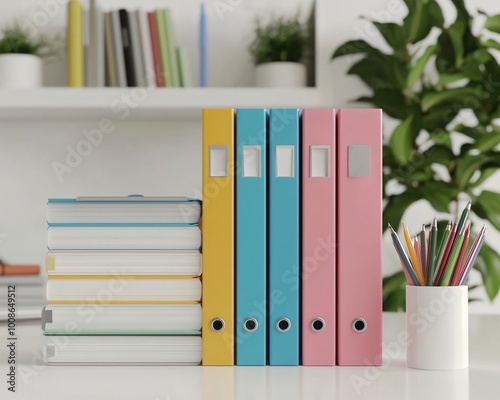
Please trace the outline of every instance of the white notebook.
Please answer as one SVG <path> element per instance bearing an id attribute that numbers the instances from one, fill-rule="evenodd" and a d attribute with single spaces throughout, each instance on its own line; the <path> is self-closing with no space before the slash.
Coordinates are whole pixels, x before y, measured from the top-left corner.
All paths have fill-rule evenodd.
<path id="1" fill-rule="evenodd" d="M 121 364 L 146 365 L 163 365 L 167 364 L 182 365 L 198 365 L 201 361 L 201 337 L 197 336 L 44 336 L 45 342 L 43 352 L 44 362 L 48 364 L 67 364 L 90 365 L 102 364 L 111 365 Z"/>
<path id="2" fill-rule="evenodd" d="M 171 250 L 198 250 L 201 245 L 201 232 L 197 225 L 191 226 L 52 226 L 48 228 L 48 249 L 53 250 Z"/>
<path id="3" fill-rule="evenodd" d="M 47 283 L 47 299 L 50 304 L 61 303 L 65 304 L 84 303 L 92 304 L 135 303 L 156 303 L 160 302 L 167 303 L 198 302 L 201 298 L 201 282 L 199 278 L 174 279 L 161 279 L 157 277 L 149 279 L 142 279 L 145 277 L 129 277 L 117 275 L 113 277 L 104 277 L 89 279 L 59 279 L 49 279 Z"/>
<path id="4" fill-rule="evenodd" d="M 163 335 L 167 334 L 174 335 L 200 335 L 202 320 L 202 309 L 200 304 L 136 305 L 106 305 L 81 304 L 77 305 L 47 305 L 42 312 L 42 327 L 45 335 Z"/>
<path id="5" fill-rule="evenodd" d="M 177 251 L 173 250 L 159 251 L 155 250 L 147 251 L 131 251 L 127 250 L 115 251 L 108 250 L 94 251 L 76 251 L 68 250 L 64 251 L 49 251 L 46 258 L 46 268 L 48 276 L 75 275 L 112 275 L 118 273 L 122 275 L 165 275 L 200 276 L 202 271 L 201 262 L 202 258 L 200 252 L 196 250 Z"/>
<path id="6" fill-rule="evenodd" d="M 199 221 L 201 213 L 201 202 L 183 197 L 129 197 L 79 197 L 75 199 L 49 199 L 47 205 L 47 221 L 49 225 L 56 224 L 130 224 L 134 223 L 141 224 L 153 223 L 158 224 L 162 223 L 179 224 L 194 224 Z"/>

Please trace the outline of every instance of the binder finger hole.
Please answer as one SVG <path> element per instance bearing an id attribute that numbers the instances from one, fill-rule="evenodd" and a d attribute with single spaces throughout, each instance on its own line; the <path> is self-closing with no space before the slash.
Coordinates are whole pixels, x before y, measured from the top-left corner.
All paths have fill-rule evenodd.
<path id="1" fill-rule="evenodd" d="M 248 332 L 254 332 L 258 327 L 258 323 L 256 319 L 254 318 L 249 318 L 245 320 L 243 324 L 244 330 Z"/>
<path id="2" fill-rule="evenodd" d="M 354 331 L 358 332 L 362 332 L 366 330 L 367 326 L 367 325 L 366 321 L 362 318 L 358 318 L 354 320 L 352 326 Z"/>
<path id="3" fill-rule="evenodd" d="M 324 329 L 325 325 L 325 321 L 321 318 L 316 318 L 312 320 L 310 326 L 313 331 L 318 332 L 322 331 Z"/>
<path id="4" fill-rule="evenodd" d="M 277 330 L 281 332 L 285 332 L 289 330 L 291 326 L 291 323 L 289 319 L 285 318 L 281 318 L 277 321 L 276 326 Z"/>
<path id="5" fill-rule="evenodd" d="M 211 321 L 210 326 L 211 330 L 215 332 L 219 332 L 223 330 L 225 326 L 225 323 L 223 319 L 219 318 L 216 318 Z"/>

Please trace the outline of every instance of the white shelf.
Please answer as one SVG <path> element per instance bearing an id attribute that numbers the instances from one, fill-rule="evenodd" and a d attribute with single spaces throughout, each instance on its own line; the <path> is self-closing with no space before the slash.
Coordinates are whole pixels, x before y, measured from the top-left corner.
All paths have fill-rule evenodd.
<path id="1" fill-rule="evenodd" d="M 118 116 L 123 114 L 125 108 L 129 108 L 133 116 L 140 116 L 168 118 L 199 118 L 201 108 L 242 108 L 261 107 L 270 108 L 291 107 L 302 108 L 327 106 L 319 90 L 315 88 L 282 89 L 266 88 L 186 88 L 182 89 L 114 88 L 41 88 L 20 90 L 0 89 L 0 118 L 54 118 L 90 117 L 112 115 Z"/>

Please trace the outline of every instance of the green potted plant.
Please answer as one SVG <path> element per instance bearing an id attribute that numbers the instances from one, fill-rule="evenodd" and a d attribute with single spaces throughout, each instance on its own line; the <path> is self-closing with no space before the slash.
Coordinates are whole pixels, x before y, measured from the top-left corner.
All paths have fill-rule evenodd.
<path id="1" fill-rule="evenodd" d="M 482 220 L 489 224 L 488 229 L 500 231 L 500 193 L 489 179 L 500 170 L 500 66 L 495 56 L 500 47 L 500 42 L 491 34 L 500 33 L 500 15 L 490 16 L 480 11 L 474 16 L 470 14 L 462 0 L 447 0 L 456 9 L 456 19 L 446 25 L 440 5 L 436 0 L 404 0 L 409 12 L 401 23 L 389 23 L 372 22 L 391 50 L 382 50 L 363 40 L 353 40 L 341 45 L 333 54 L 333 59 L 354 54 L 360 56 L 349 69 L 348 74 L 358 76 L 371 90 L 371 94 L 356 100 L 383 109 L 385 114 L 398 122 L 397 127 L 385 140 L 383 151 L 384 207 L 384 232 L 389 224 L 398 227 L 406 209 L 418 201 L 424 200 L 443 216 L 439 229 L 442 233 L 447 220 L 457 218 L 458 213 L 468 200 L 472 200 L 472 219 L 478 222 Z M 488 298 L 493 300 L 500 290 L 500 255 L 489 245 L 488 236 L 475 264 Z M 384 310 L 396 310 L 405 308 L 405 278 L 401 272 L 384 278 Z M 481 223 L 472 225 L 476 234 Z M 435 213 L 427 215 L 430 222 Z M 472 24 L 483 29 L 472 29 Z"/>
<path id="2" fill-rule="evenodd" d="M 288 19 L 281 17 L 273 19 L 263 26 L 261 20 L 257 20 L 255 30 L 255 37 L 250 46 L 250 51 L 253 57 L 256 68 L 256 85 L 260 87 L 301 87 L 306 86 L 306 67 L 302 62 L 304 58 L 304 54 L 307 41 L 307 31 L 296 16 Z"/>
<path id="3" fill-rule="evenodd" d="M 21 88 L 38 87 L 42 85 L 42 61 L 40 54 L 42 47 L 42 42 L 31 39 L 25 32 L 18 28 L 10 28 L 4 30 L 0 38 L 0 87 L 5 88 Z"/>

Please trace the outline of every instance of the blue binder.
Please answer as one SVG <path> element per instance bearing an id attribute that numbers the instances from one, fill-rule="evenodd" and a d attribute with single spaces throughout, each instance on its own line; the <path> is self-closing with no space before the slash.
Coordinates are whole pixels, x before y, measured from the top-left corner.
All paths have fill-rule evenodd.
<path id="1" fill-rule="evenodd" d="M 267 265 L 267 170 L 266 166 L 267 148 L 267 112 L 263 109 L 238 109 L 236 113 L 236 156 L 237 160 L 236 177 L 236 333 L 236 365 L 266 365 L 267 332 L 266 315 Z"/>
<path id="2" fill-rule="evenodd" d="M 268 292 L 269 312 L 269 365 L 298 365 L 299 359 L 299 179 L 299 150 L 299 111 L 295 109 L 272 109 L 270 113 L 269 130 L 269 284 Z"/>

